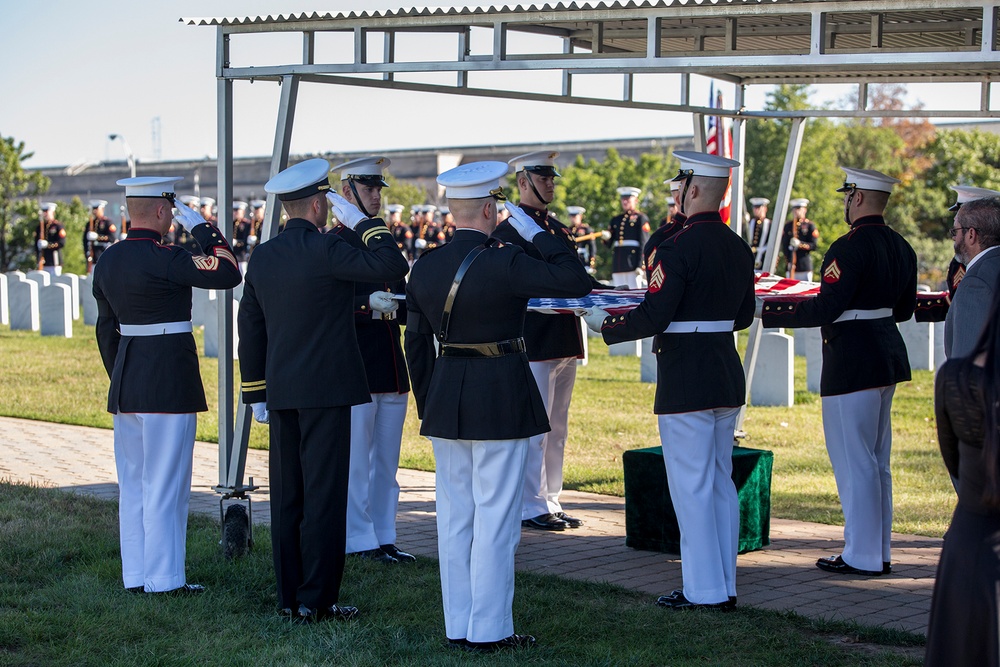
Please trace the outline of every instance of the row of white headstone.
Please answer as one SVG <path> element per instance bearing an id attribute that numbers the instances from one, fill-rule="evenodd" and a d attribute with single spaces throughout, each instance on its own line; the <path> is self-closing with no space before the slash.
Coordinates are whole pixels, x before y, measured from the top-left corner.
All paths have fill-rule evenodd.
<path id="1" fill-rule="evenodd" d="M 793 330 L 795 335 L 789 335 L 782 329 L 765 329 L 762 335 L 751 386 L 751 404 L 757 406 L 790 406 L 794 404 L 794 356 L 806 358 L 806 390 L 819 394 L 822 365 L 822 342 L 819 328 Z M 912 319 L 898 325 L 906 346 L 911 368 L 915 370 L 937 370 L 944 362 L 944 322 L 922 323 Z M 656 383 L 656 358 L 652 351 L 652 338 L 639 341 L 613 344 L 609 348 L 611 356 L 637 356 L 641 358 L 640 381 L 650 383 Z M 598 336 L 585 328 L 587 335 Z"/>
<path id="2" fill-rule="evenodd" d="M 91 277 L 72 274 L 53 275 L 44 271 L 19 272 L 13 271 L 0 275 L 0 324 L 8 326 L 13 330 L 37 331 L 43 336 L 72 337 L 73 321 L 82 319 L 85 325 L 97 325 L 97 303 L 92 291 Z M 204 326 L 204 356 L 216 358 L 219 352 L 219 296 L 226 292 L 195 288 L 193 292 L 192 320 L 195 326 Z M 235 359 L 238 340 L 236 333 L 236 317 L 242 289 L 242 284 L 234 292 L 233 325 Z"/>

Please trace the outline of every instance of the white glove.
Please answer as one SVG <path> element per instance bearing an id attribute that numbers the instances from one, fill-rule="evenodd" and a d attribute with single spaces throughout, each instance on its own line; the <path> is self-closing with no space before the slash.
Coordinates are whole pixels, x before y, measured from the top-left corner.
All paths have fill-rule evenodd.
<path id="1" fill-rule="evenodd" d="M 369 304 L 372 310 L 385 314 L 392 313 L 398 309 L 398 301 L 394 298 L 390 292 L 380 291 L 376 291 L 369 296 Z"/>
<path id="2" fill-rule="evenodd" d="M 87 240 L 93 242 L 93 241 L 97 241 L 98 237 L 97 233 L 93 231 L 89 231 L 86 236 Z"/>
<path id="3" fill-rule="evenodd" d="M 36 245 L 37 245 L 38 250 L 43 250 L 47 248 L 49 244 L 47 240 L 43 239 L 39 239 L 41 240 L 38 240 Z"/>
<path id="4" fill-rule="evenodd" d="M 350 202 L 340 195 L 332 191 L 328 191 L 326 196 L 332 208 L 334 214 L 338 220 L 347 227 L 353 230 L 357 224 L 367 218 L 356 205 Z"/>
<path id="5" fill-rule="evenodd" d="M 415 242 L 415 247 L 418 249 L 425 249 L 427 245 L 427 241 L 426 240 L 422 238 L 418 238 Z"/>
<path id="6" fill-rule="evenodd" d="M 584 315 L 583 318 L 587 325 L 592 331 L 600 333 L 604 321 L 609 315 L 608 311 L 598 308 L 594 308 L 589 313 Z"/>
<path id="7" fill-rule="evenodd" d="M 249 235 L 247 241 L 248 246 L 255 246 L 258 240 L 258 237 L 254 235 Z"/>
<path id="8" fill-rule="evenodd" d="M 608 230 L 602 230 L 601 235 L 602 239 L 606 241 L 611 239 L 612 237 L 611 232 Z"/>
<path id="9" fill-rule="evenodd" d="M 789 249 L 793 251 L 797 250 L 803 243 L 796 237 L 792 237 L 789 243 Z"/>
<path id="10" fill-rule="evenodd" d="M 255 420 L 259 423 L 265 424 L 269 423 L 269 413 L 265 402 L 259 402 L 257 403 L 252 403 L 251 406 Z"/>
<path id="11" fill-rule="evenodd" d="M 759 318 L 762 316 L 762 312 L 764 301 L 761 297 L 755 295 L 755 308 L 754 317 Z"/>
<path id="12" fill-rule="evenodd" d="M 509 219 L 510 223 L 523 239 L 529 242 L 539 233 L 543 232 L 542 228 L 527 214 L 518 206 L 510 202 L 505 202 L 505 207 L 510 215 Z"/>
<path id="13" fill-rule="evenodd" d="M 120 240 L 124 240 L 127 239 L 128 234 L 124 232 L 123 231 L 120 235 Z"/>
<path id="14" fill-rule="evenodd" d="M 176 207 L 174 210 L 174 220 L 189 228 L 192 228 L 197 225 L 207 222 L 201 214 L 182 203 L 175 203 Z"/>

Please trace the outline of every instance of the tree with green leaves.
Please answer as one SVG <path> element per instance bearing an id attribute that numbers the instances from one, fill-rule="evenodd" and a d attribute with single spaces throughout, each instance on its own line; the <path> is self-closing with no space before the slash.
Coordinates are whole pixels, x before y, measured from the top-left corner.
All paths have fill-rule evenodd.
<path id="1" fill-rule="evenodd" d="M 30 232 L 25 236 L 25 228 L 34 229 L 38 221 L 38 210 L 37 201 L 24 201 L 25 198 L 36 198 L 50 188 L 50 180 L 39 172 L 27 172 L 22 164 L 34 154 L 25 150 L 25 144 L 10 137 L 0 136 L 0 266 L 5 270 L 31 267 L 34 253 L 33 237 Z"/>

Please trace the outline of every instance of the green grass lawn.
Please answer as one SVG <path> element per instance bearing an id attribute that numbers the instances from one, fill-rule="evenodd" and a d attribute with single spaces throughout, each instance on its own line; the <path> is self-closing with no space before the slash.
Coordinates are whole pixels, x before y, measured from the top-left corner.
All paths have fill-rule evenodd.
<path id="1" fill-rule="evenodd" d="M 0 665 L 15 667 L 39 666 L 250 665 L 555 665 L 578 666 L 728 665 L 775 667 L 865 665 L 875 667 L 920 665 L 923 639 L 906 633 L 811 621 L 790 614 L 741 607 L 732 613 L 668 611 L 652 606 L 649 596 L 609 586 L 518 572 L 514 602 L 515 630 L 536 635 L 539 645 L 533 650 L 486 656 L 472 655 L 446 648 L 437 563 L 427 557 L 412 565 L 389 567 L 349 558 L 340 600 L 359 607 L 362 615 L 353 622 L 297 626 L 277 617 L 269 533 L 266 527 L 255 530 L 257 545 L 245 558 L 229 562 L 220 555 L 218 522 L 203 516 L 190 517 L 187 568 L 189 581 L 205 584 L 208 592 L 196 598 L 130 594 L 122 590 L 115 503 L 48 489 L 0 483 Z"/>
<path id="2" fill-rule="evenodd" d="M 590 363 L 579 368 L 571 409 L 565 468 L 565 488 L 624 496 L 621 456 L 625 450 L 658 445 L 657 425 L 652 409 L 655 386 L 639 382 L 639 359 L 610 356 L 600 339 L 590 338 Z M 108 381 L 97 351 L 93 328 L 75 323 L 73 339 L 43 338 L 36 333 L 12 331 L 0 326 L 0 387 L 0 415 L 109 428 L 112 418 L 105 410 Z M 790 408 L 748 408 L 745 426 L 747 438 L 742 445 L 774 451 L 771 512 L 775 517 L 838 524 L 843 522 L 834 480 L 824 443 L 819 396 L 805 391 L 805 359 L 796 357 L 796 405 Z M 947 527 L 956 498 L 938 451 L 933 412 L 933 377 L 930 371 L 913 371 L 913 381 L 899 385 L 895 394 L 893 421 L 894 527 L 895 531 L 941 537 Z M 401 466 L 433 471 L 431 444 L 418 434 L 419 425 L 412 399 L 403 438 Z M 202 374 L 211 409 L 199 417 L 198 439 L 217 442 L 217 360 L 202 358 Z M 251 431 L 251 447 L 267 448 L 267 429 L 255 423 Z"/>

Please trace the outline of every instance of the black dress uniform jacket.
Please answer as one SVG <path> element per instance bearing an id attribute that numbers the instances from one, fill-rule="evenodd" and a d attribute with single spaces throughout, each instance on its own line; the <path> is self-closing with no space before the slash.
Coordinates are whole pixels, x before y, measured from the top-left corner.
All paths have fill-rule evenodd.
<path id="1" fill-rule="evenodd" d="M 745 377 L 732 333 L 661 333 L 673 322 L 734 320 L 734 330 L 746 329 L 752 322 L 755 308 L 753 258 L 748 245 L 722 221 L 718 211 L 693 214 L 681 229 L 657 248 L 649 286 L 643 302 L 627 314 L 607 318 L 602 328 L 603 339 L 610 344 L 655 335 L 653 350 L 657 355 L 658 378 L 671 379 L 657 382 L 654 411 L 657 415 L 739 406 L 745 402 Z"/>
<path id="2" fill-rule="evenodd" d="M 453 304 L 447 341 L 454 344 L 487 343 L 520 338 L 529 297 L 581 297 L 591 290 L 591 280 L 572 249 L 551 234 L 537 234 L 534 240 L 543 260 L 534 259 L 515 245 L 503 244 L 476 230 L 459 229 L 451 242 L 423 256 L 413 265 L 407 293 L 408 325 L 405 334 L 405 346 L 423 435 L 448 439 L 503 440 L 527 438 L 550 430 L 546 412 L 525 353 L 473 358 L 442 356 L 435 359 L 433 339 L 440 327 L 445 300 L 458 268 L 471 250 L 489 241 L 489 247 L 481 253 L 467 271 Z"/>
<path id="3" fill-rule="evenodd" d="M 246 261 L 249 256 L 249 249 L 248 240 L 253 228 L 253 224 L 249 219 L 244 219 L 236 224 L 234 232 L 233 251 L 238 261 Z"/>
<path id="4" fill-rule="evenodd" d="M 781 246 L 787 262 L 790 267 L 793 254 L 795 258 L 795 272 L 812 271 L 813 267 L 811 254 L 819 241 L 819 231 L 811 220 L 805 219 L 798 223 L 797 230 L 792 229 L 796 224 L 791 220 L 784 225 Z M 793 252 L 788 247 L 793 236 L 797 237 L 802 244 Z"/>
<path id="5" fill-rule="evenodd" d="M 354 281 L 398 281 L 409 269 L 381 218 L 361 221 L 355 229 L 370 250 L 360 251 L 337 234 L 324 234 L 306 219 L 290 218 L 281 234 L 255 248 L 249 263 L 238 318 L 240 336 L 239 353 L 244 403 L 266 402 L 268 410 L 288 410 L 357 405 L 371 401 L 363 359 L 359 351 L 354 322 Z"/>
<path id="6" fill-rule="evenodd" d="M 355 282 L 354 318 L 359 347 L 365 367 L 370 393 L 407 393 L 410 387 L 400 338 L 401 326 L 405 326 L 407 313 L 404 303 L 386 319 L 370 307 L 370 296 L 373 292 L 382 291 L 400 295 L 405 294 L 406 284 L 403 279 L 395 281 L 369 282 Z M 367 249 L 360 236 L 354 231 L 341 224 L 332 229 L 330 233 L 337 234 L 359 249 Z"/>
<path id="7" fill-rule="evenodd" d="M 583 346 L 581 329 L 576 315 L 553 315 L 529 312 L 524 317 L 524 339 L 529 361 L 543 361 L 570 357 L 583 358 Z M 576 243 L 572 240 L 573 235 L 572 231 L 547 212 L 523 205 L 520 207 L 545 231 L 559 241 L 576 255 Z M 491 236 L 506 244 L 517 245 L 531 257 L 538 260 L 544 259 L 536 245 L 524 240 L 512 226 L 508 219 L 497 227 Z M 590 278 L 591 288 L 606 288 L 601 284 Z"/>
<path id="8" fill-rule="evenodd" d="M 612 219 L 609 230 L 611 234 L 611 238 L 604 241 L 606 246 L 613 247 L 612 272 L 617 273 L 625 273 L 639 268 L 642 257 L 642 250 L 646 242 L 649 231 L 649 221 L 646 215 L 636 210 L 630 213 L 618 215 Z M 634 245 L 620 245 L 626 241 L 636 241 Z"/>
<path id="9" fill-rule="evenodd" d="M 34 239 L 36 243 L 36 254 L 40 259 L 44 260 L 44 265 L 53 267 L 62 265 L 62 249 L 65 243 L 66 233 L 62 224 L 57 221 L 46 222 L 44 237 L 40 236 L 40 229 L 36 227 L 34 233 Z M 48 246 L 43 251 L 37 251 L 37 243 L 42 237 L 48 242 Z"/>
<path id="10" fill-rule="evenodd" d="M 115 242 L 115 234 L 117 229 L 110 219 L 106 217 L 96 218 L 93 222 L 93 230 L 89 225 L 84 228 L 83 235 L 83 243 L 84 257 L 92 263 L 96 263 L 105 250 Z M 93 241 L 88 240 L 87 236 L 90 231 L 94 231 L 97 235 L 97 239 Z"/>
<path id="11" fill-rule="evenodd" d="M 96 335 L 103 362 L 111 381 L 107 410 L 112 413 L 188 413 L 205 411 L 207 406 L 199 369 L 197 348 L 191 332 L 151 336 L 120 336 L 119 324 L 136 325 L 191 321 L 192 287 L 211 289 L 232 289 L 241 282 L 240 271 L 229 245 L 216 227 L 202 223 L 191 230 L 208 255 L 195 258 L 182 248 L 160 244 L 161 236 L 153 230 L 132 227 L 126 240 L 108 247 L 94 268 L 93 291 L 98 307 Z"/>
<path id="12" fill-rule="evenodd" d="M 761 313 L 764 328 L 821 326 L 823 341 L 823 367 L 821 379 L 821 395 L 828 396 L 887 386 L 910 380 L 911 376 L 905 345 L 896 323 L 908 320 L 913 315 L 916 303 L 916 254 L 903 237 L 886 225 L 882 216 L 875 215 L 856 220 L 850 231 L 832 244 L 823 261 L 820 293 L 814 298 L 795 303 L 788 299 L 776 298 L 767 300 Z M 893 316 L 880 319 L 833 322 L 848 309 L 870 310 L 890 307 Z"/>

